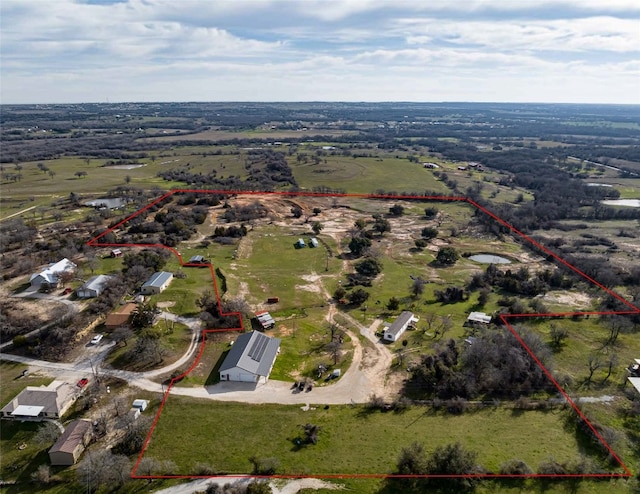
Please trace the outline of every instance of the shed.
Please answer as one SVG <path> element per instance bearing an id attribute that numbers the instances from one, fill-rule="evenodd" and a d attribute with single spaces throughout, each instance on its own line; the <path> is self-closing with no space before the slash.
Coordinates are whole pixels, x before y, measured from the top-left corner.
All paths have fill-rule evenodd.
<path id="1" fill-rule="evenodd" d="M 134 408 L 132 407 L 129 411 L 127 415 L 132 421 L 137 420 L 141 413 L 140 409 L 138 408 Z"/>
<path id="2" fill-rule="evenodd" d="M 201 255 L 193 255 L 189 260 L 188 264 L 208 264 L 208 261 Z"/>
<path id="3" fill-rule="evenodd" d="M 269 337 L 257 331 L 241 334 L 236 340 L 220 368 L 220 380 L 259 383 L 266 383 L 271 371 L 280 347 L 280 339 Z"/>
<path id="4" fill-rule="evenodd" d="M 159 294 L 167 288 L 171 282 L 173 278 L 173 274 L 169 272 L 156 272 L 142 285 L 141 289 L 141 293 L 145 295 Z"/>
<path id="5" fill-rule="evenodd" d="M 110 257 L 115 258 L 122 257 L 123 254 L 121 250 L 119 249 L 115 249 L 110 252 Z"/>
<path id="6" fill-rule="evenodd" d="M 49 451 L 49 457 L 52 465 L 70 466 L 75 464 L 81 455 L 89 441 L 91 434 L 91 426 L 90 422 L 83 420 L 76 420 L 67 425 L 66 429 Z"/>
<path id="7" fill-rule="evenodd" d="M 397 341 L 400 336 L 404 333 L 409 326 L 417 322 L 418 322 L 419 318 L 409 311 L 403 311 L 394 322 L 385 329 L 383 336 L 384 340 L 393 342 Z"/>
<path id="8" fill-rule="evenodd" d="M 94 298 L 99 296 L 103 291 L 106 285 L 113 277 L 105 275 L 100 274 L 102 275 L 93 276 L 79 288 L 77 289 L 76 293 L 79 298 Z"/>
<path id="9" fill-rule="evenodd" d="M 315 238 L 311 238 L 310 241 L 310 247 L 314 248 L 318 247 L 318 240 Z"/>
<path id="10" fill-rule="evenodd" d="M 468 317 L 465 324 L 471 324 L 476 323 L 487 324 L 491 323 L 492 317 L 482 312 L 471 312 Z"/>
<path id="11" fill-rule="evenodd" d="M 141 412 L 146 410 L 146 409 L 148 405 L 148 400 L 140 399 L 135 399 L 131 407 L 139 409 Z"/>
<path id="12" fill-rule="evenodd" d="M 297 248 L 302 248 L 306 247 L 306 245 L 303 239 L 301 238 L 299 238 L 296 243 L 295 246 Z"/>
<path id="13" fill-rule="evenodd" d="M 256 317 L 264 330 L 269 329 L 275 327 L 275 321 L 268 311 L 256 311 Z"/>

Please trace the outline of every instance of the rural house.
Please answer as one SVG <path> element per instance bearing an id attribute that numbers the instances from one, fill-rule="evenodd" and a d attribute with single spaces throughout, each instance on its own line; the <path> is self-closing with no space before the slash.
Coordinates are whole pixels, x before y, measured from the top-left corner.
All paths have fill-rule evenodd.
<path id="1" fill-rule="evenodd" d="M 30 278 L 30 283 L 32 287 L 39 287 L 43 284 L 48 284 L 55 287 L 59 282 L 59 275 L 64 272 L 75 272 L 77 265 L 65 258 L 58 262 L 50 265 L 39 273 L 32 274 Z"/>
<path id="2" fill-rule="evenodd" d="M 173 278 L 173 274 L 169 272 L 156 272 L 142 285 L 141 289 L 141 293 L 145 295 L 159 294 L 167 288 L 171 282 Z"/>
<path id="3" fill-rule="evenodd" d="M 54 381 L 48 386 L 28 386 L 6 405 L 0 411 L 2 418 L 15 419 L 26 421 L 41 421 L 46 418 L 53 419 L 58 419 L 66 412 L 76 399 L 76 389 L 69 384 L 58 381 Z"/>
<path id="4" fill-rule="evenodd" d="M 385 329 L 383 336 L 384 340 L 393 342 L 397 341 L 400 336 L 405 332 L 408 327 L 417 322 L 418 322 L 419 318 L 409 311 L 403 311 L 394 322 Z"/>
<path id="5" fill-rule="evenodd" d="M 51 464 L 55 466 L 70 466 L 75 464 L 84 450 L 90 439 L 91 433 L 91 422 L 84 420 L 76 420 L 67 425 L 65 430 L 48 452 Z"/>
<path id="6" fill-rule="evenodd" d="M 137 308 L 137 304 L 130 302 L 120 307 L 108 315 L 104 323 L 105 329 L 109 331 L 112 331 L 119 327 L 126 326 L 129 324 L 133 311 Z"/>
<path id="7" fill-rule="evenodd" d="M 274 364 L 280 345 L 280 339 L 269 337 L 257 331 L 241 334 L 236 340 L 220 368 L 220 381 L 228 381 L 266 383 Z"/>
<path id="8" fill-rule="evenodd" d="M 102 275 L 93 276 L 79 288 L 77 289 L 76 293 L 79 298 L 93 298 L 97 297 L 101 294 L 109 280 L 113 277 L 105 275 L 100 274 Z"/>

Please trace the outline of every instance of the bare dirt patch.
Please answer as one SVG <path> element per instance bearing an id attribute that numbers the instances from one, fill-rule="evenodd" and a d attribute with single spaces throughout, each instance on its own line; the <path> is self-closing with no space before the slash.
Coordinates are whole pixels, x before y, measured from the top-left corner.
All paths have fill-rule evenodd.
<path id="1" fill-rule="evenodd" d="M 175 306 L 176 301 L 162 301 L 157 303 L 157 307 L 160 308 L 169 308 Z"/>
<path id="2" fill-rule="evenodd" d="M 588 309 L 591 305 L 591 298 L 586 293 L 566 292 L 547 292 L 542 298 L 545 302 L 567 305 L 578 310 Z"/>

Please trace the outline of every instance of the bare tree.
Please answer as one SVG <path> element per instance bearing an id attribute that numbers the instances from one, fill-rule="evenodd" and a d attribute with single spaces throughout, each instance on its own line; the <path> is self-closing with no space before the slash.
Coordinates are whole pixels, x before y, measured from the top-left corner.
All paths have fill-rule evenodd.
<path id="1" fill-rule="evenodd" d="M 411 293 L 414 298 L 417 298 L 423 294 L 426 285 L 426 281 L 419 277 L 414 279 L 410 289 Z"/>
<path id="2" fill-rule="evenodd" d="M 39 445 L 45 445 L 54 443 L 60 436 L 61 432 L 59 428 L 55 423 L 47 421 L 43 425 L 38 428 L 38 431 L 34 437 L 34 441 Z"/>
<path id="3" fill-rule="evenodd" d="M 337 365 L 339 361 L 341 356 L 341 352 L 342 344 L 339 340 L 334 340 L 328 344 L 327 344 L 326 348 L 329 353 L 333 359 L 334 365 Z"/>
<path id="4" fill-rule="evenodd" d="M 603 384 L 608 380 L 612 373 L 614 366 L 618 363 L 618 359 L 617 354 L 612 353 L 609 358 L 608 363 L 607 361 L 608 370 L 607 374 L 603 380 L 602 383 Z"/>
<path id="5" fill-rule="evenodd" d="M 588 358 L 589 375 L 586 380 L 587 384 L 591 383 L 593 375 L 597 369 L 602 368 L 603 364 L 599 356 L 591 354 Z"/>

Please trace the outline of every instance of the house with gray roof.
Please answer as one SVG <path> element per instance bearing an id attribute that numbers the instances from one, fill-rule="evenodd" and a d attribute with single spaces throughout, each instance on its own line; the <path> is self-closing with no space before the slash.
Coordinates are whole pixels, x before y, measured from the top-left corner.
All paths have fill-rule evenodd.
<path id="1" fill-rule="evenodd" d="M 69 466 L 74 465 L 88 444 L 91 436 L 91 422 L 84 420 L 77 420 L 68 424 L 62 435 L 58 439 L 48 452 L 51 464 L 54 465 Z"/>
<path id="2" fill-rule="evenodd" d="M 58 262 L 51 264 L 40 272 L 32 274 L 30 278 L 30 283 L 32 287 L 39 287 L 44 284 L 47 284 L 53 286 L 57 286 L 59 282 L 59 275 L 64 272 L 72 272 L 76 270 L 77 265 L 65 258 Z"/>
<path id="3" fill-rule="evenodd" d="M 41 421 L 44 419 L 59 419 L 69 408 L 73 403 L 77 397 L 76 388 L 67 383 L 62 383 L 58 381 L 54 381 L 48 386 L 28 386 L 6 405 L 0 411 L 0 417 L 8 419 L 17 419 L 23 421 Z"/>
<path id="4" fill-rule="evenodd" d="M 103 291 L 108 281 L 113 278 L 110 276 L 100 274 L 92 277 L 79 288 L 76 291 L 78 298 L 94 298 L 99 296 Z"/>
<path id="5" fill-rule="evenodd" d="M 257 331 L 241 334 L 237 339 L 219 369 L 221 381 L 228 381 L 262 383 L 266 383 L 268 379 L 280 347 L 280 339 L 269 337 Z"/>
<path id="6" fill-rule="evenodd" d="M 145 295 L 159 294 L 167 288 L 171 282 L 173 278 L 173 274 L 169 272 L 156 272 L 142 285 L 141 289 L 141 293 Z"/>
<path id="7" fill-rule="evenodd" d="M 393 323 L 386 327 L 383 336 L 384 340 L 393 342 L 397 341 L 400 336 L 405 332 L 408 327 L 417 322 L 418 322 L 419 318 L 409 311 L 403 311 Z"/>

